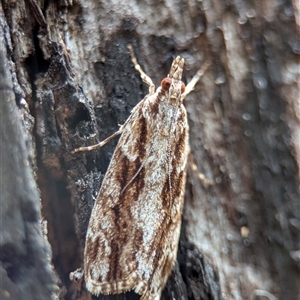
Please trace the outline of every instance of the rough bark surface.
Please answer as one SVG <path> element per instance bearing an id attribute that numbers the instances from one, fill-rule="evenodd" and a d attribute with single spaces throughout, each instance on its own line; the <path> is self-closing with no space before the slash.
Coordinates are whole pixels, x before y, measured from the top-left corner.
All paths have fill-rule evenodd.
<path id="1" fill-rule="evenodd" d="M 31 169 L 32 149 L 27 147 L 31 140 L 25 127 L 31 123 L 22 118 L 22 108 L 18 109 L 13 88 L 12 74 L 9 72 L 10 64 L 7 59 L 7 52 L 1 47 L 0 52 L 0 74 L 1 78 L 0 87 L 0 154 L 1 165 L 0 174 L 0 257 L 1 299 L 34 299 L 38 300 L 55 299 L 56 285 L 56 279 L 50 263 L 51 257 L 50 247 L 42 235 L 40 212 L 40 201 L 36 183 Z M 0 39 L 2 46 L 4 42 L 3 34 L 0 34 Z"/>
<path id="2" fill-rule="evenodd" d="M 0 10 L 1 53 L 5 53 L 0 67 L 12 83 L 1 85 L 1 93 L 9 91 L 7 104 L 1 96 L 1 130 L 7 137 L 1 136 L 1 248 L 7 242 L 17 253 L 1 249 L 2 277 L 1 290 L 3 296 L 7 290 L 12 299 L 22 299 L 20 295 L 26 295 L 32 277 L 37 275 L 32 299 L 52 299 L 55 281 L 46 256 L 40 253 L 45 245 L 40 236 L 38 197 L 39 190 L 42 201 L 42 215 L 47 221 L 48 239 L 52 248 L 52 263 L 61 283 L 60 299 L 91 299 L 82 282 L 70 282 L 69 273 L 81 266 L 85 235 L 92 206 L 118 139 L 96 151 L 72 155 L 71 151 L 80 146 L 94 144 L 115 132 L 128 116 L 131 110 L 147 93 L 147 89 L 134 69 L 126 45 L 132 43 L 140 64 L 156 85 L 166 76 L 174 56 L 181 55 L 186 61 L 184 80 L 188 82 L 205 61 L 212 63 L 202 80 L 186 100 L 190 129 L 190 144 L 195 163 L 205 176 L 216 182 L 210 187 L 202 183 L 189 167 L 180 245 L 176 264 L 161 299 L 300 299 L 300 242 L 299 173 L 300 157 L 299 60 L 300 48 L 298 39 L 300 7 L 298 1 L 232 1 L 206 0 L 162 1 L 34 0 L 22 1 L 2 0 Z M 36 230 L 36 237 L 26 244 L 35 263 L 28 269 L 18 259 L 13 273 L 21 284 L 15 289 L 16 280 L 5 265 L 11 255 L 27 260 L 23 246 L 28 221 Z M 26 185 L 29 193 L 18 194 L 21 188 L 26 192 L 26 186 L 13 185 L 16 197 L 6 196 L 4 190 L 12 186 L 15 177 Z M 133 292 L 124 295 L 99 297 L 99 299 L 139 299 Z M 13 227 L 5 221 L 6 215 L 17 216 Z M 29 168 L 35 173 L 39 189 L 32 183 Z M 20 236 L 12 232 L 22 227 Z M 20 159 L 9 160 L 8 156 Z"/>

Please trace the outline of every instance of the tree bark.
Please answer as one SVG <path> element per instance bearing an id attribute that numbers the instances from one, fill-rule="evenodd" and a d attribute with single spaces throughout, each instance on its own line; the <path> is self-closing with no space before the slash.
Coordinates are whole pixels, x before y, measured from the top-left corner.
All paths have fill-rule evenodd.
<path id="1" fill-rule="evenodd" d="M 0 255 L 1 263 L 0 267 L 1 277 L 1 299 L 34 299 L 38 300 L 55 299 L 56 285 L 56 278 L 50 263 L 51 257 L 50 247 L 42 235 L 40 212 L 40 200 L 37 187 L 31 167 L 32 149 L 26 146 L 33 141 L 27 131 L 32 124 L 30 119 L 22 118 L 22 108 L 17 109 L 15 93 L 13 91 L 13 77 L 9 70 L 12 65 L 7 59 L 8 54 L 1 46 L 0 53 L 0 100 L 0 160 L 1 164 L 0 173 L 0 245 Z M 1 45 L 5 44 L 2 31 L 0 37 Z"/>
<path id="2" fill-rule="evenodd" d="M 24 184 L 30 184 L 33 193 L 30 199 L 37 198 L 40 190 L 43 217 L 47 220 L 48 239 L 52 248 L 52 263 L 60 281 L 60 297 L 66 299 L 91 299 L 82 282 L 74 283 L 69 280 L 69 273 L 82 265 L 85 236 L 90 213 L 118 139 L 112 141 L 100 150 L 73 155 L 71 151 L 81 146 L 94 144 L 114 133 L 124 123 L 133 107 L 146 95 L 147 89 L 132 65 L 127 45 L 132 44 L 140 64 L 156 85 L 167 75 L 174 56 L 181 55 L 186 60 L 184 81 L 188 82 L 204 62 L 210 62 L 209 69 L 186 100 L 190 129 L 190 147 L 196 165 L 205 176 L 214 181 L 213 185 L 204 184 L 189 166 L 182 228 L 177 261 L 161 299 L 300 299 L 299 283 L 300 269 L 299 231 L 300 227 L 299 188 L 300 139 L 299 134 L 299 43 L 296 36 L 299 31 L 299 4 L 295 1 L 176 1 L 57 1 L 6 1 L 2 0 L 0 15 L 2 65 L 12 84 L 1 86 L 1 91 L 9 90 L 9 108 L 1 106 L 1 132 L 6 132 L 9 138 L 1 140 L 1 185 L 8 188 L 17 168 Z M 38 277 L 34 299 L 50 299 L 53 295 L 54 278 L 50 271 L 46 256 L 40 256 L 41 242 L 35 238 L 32 243 L 32 254 L 41 264 L 32 266 Z M 13 161 L 8 166 L 5 154 L 13 156 L 25 140 L 31 156 L 29 166 Z M 99 296 L 100 299 L 133 299 L 139 297 L 132 292 L 122 296 Z M 28 209 L 23 205 L 11 204 L 12 214 L 24 215 Z M 9 278 L 2 282 L 2 291 L 7 290 L 13 280 L 5 267 L 2 273 Z M 1 241 L 12 228 L 3 221 Z M 16 295 L 11 292 L 11 299 L 22 299 L 18 296 L 27 290 L 20 286 Z M 28 168 L 35 172 L 38 188 L 32 184 Z M 16 273 L 28 274 L 29 270 L 16 264 Z M 38 208 L 34 201 L 34 223 L 37 224 Z M 12 197 L 2 197 L 3 207 L 9 204 Z M 17 118 L 22 121 L 22 125 L 11 122 Z M 12 109 L 17 117 L 7 117 Z M 25 275 L 19 277 L 20 283 L 27 279 Z M 44 296 L 39 298 L 39 290 L 44 290 Z M 6 256 L 1 255 L 1 263 L 5 263 Z M 20 243 L 11 236 L 12 243 Z M 23 148 L 24 160 L 28 156 Z M 48 273 L 42 277 L 38 271 Z"/>

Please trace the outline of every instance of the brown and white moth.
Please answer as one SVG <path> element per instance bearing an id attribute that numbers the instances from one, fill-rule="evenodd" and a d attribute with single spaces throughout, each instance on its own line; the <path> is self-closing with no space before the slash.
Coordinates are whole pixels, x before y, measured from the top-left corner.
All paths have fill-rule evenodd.
<path id="1" fill-rule="evenodd" d="M 84 275 L 87 289 L 93 294 L 116 294 L 132 290 L 141 295 L 142 300 L 158 300 L 170 274 L 176 257 L 181 223 L 186 174 L 186 164 L 189 151 L 189 130 L 186 110 L 182 102 L 187 94 L 191 92 L 203 73 L 205 68 L 199 70 L 187 87 L 181 80 L 184 63 L 184 59 L 178 56 L 173 62 L 168 76 L 162 80 L 161 84 L 156 91 L 151 79 L 142 70 L 135 58 L 132 47 L 128 46 L 131 53 L 133 63 L 136 69 L 140 74 L 143 81 L 149 85 L 149 93 L 132 111 L 130 116 L 117 132 L 101 143 L 95 146 L 78 148 L 75 152 L 94 149 L 105 144 L 116 135 L 121 134 L 120 138 L 112 158 L 90 217 L 84 253 Z"/>

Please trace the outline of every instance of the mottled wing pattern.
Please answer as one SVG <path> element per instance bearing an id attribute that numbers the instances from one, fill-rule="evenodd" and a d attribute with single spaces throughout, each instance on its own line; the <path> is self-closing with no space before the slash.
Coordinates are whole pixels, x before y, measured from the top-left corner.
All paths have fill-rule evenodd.
<path id="1" fill-rule="evenodd" d="M 171 271 L 176 256 L 180 227 L 185 181 L 185 169 L 188 145 L 188 128 L 185 107 L 181 106 L 173 106 L 161 101 L 157 92 L 139 103 L 126 123 L 105 177 L 94 207 L 91 216 L 86 239 L 84 268 L 86 285 L 89 291 L 95 294 L 119 293 L 133 289 L 145 299 L 159 299 L 161 291 Z"/>

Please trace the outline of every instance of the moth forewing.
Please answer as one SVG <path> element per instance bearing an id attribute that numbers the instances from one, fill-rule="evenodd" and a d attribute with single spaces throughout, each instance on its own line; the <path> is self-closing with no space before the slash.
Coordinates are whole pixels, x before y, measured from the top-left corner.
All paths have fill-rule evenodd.
<path id="1" fill-rule="evenodd" d="M 87 232 L 84 254 L 84 274 L 87 289 L 93 294 L 115 294 L 132 290 L 141 295 L 142 300 L 159 299 L 162 291 L 171 272 L 177 252 L 181 221 L 186 173 L 185 169 L 189 150 L 188 137 L 188 125 L 186 111 L 182 103 L 185 96 L 185 86 L 181 81 L 184 59 L 177 57 L 173 62 L 168 76 L 162 80 L 160 87 L 154 92 L 154 86 L 150 78 L 142 71 L 135 58 L 132 49 L 129 47 L 136 70 L 140 73 L 142 78 L 149 86 L 149 94 L 135 107 L 127 120 L 120 130 L 121 136 L 117 145 L 93 208 Z"/>

